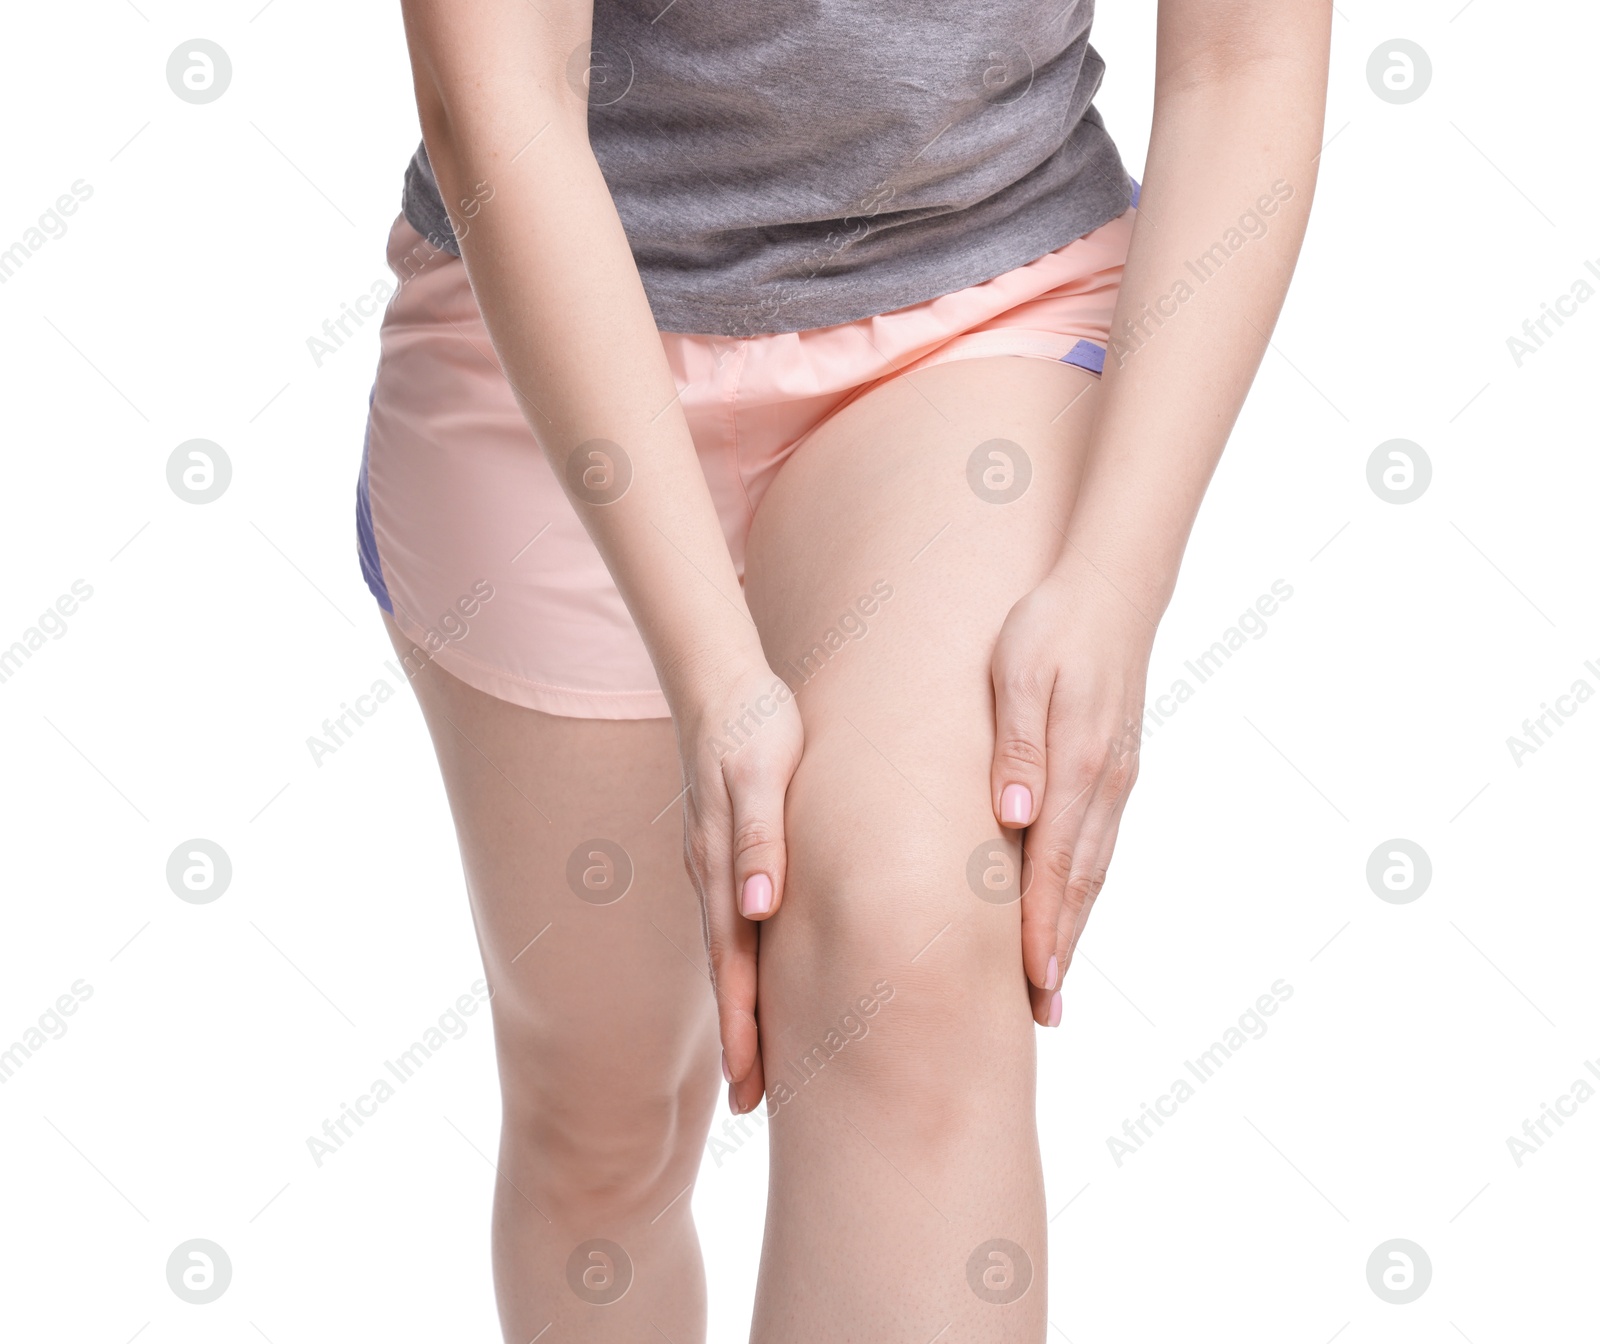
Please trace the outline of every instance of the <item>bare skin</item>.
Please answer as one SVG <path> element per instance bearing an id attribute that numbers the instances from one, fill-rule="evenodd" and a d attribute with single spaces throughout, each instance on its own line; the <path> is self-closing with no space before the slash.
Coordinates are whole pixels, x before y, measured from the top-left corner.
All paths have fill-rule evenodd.
<path id="1" fill-rule="evenodd" d="M 939 366 L 885 383 L 807 439 L 758 510 L 742 587 L 725 547 L 621 225 L 587 141 L 586 104 L 567 80 L 568 59 L 588 46 L 592 0 L 404 0 L 423 133 L 445 200 L 490 202 L 456 229 L 498 358 L 557 477 L 586 440 L 610 439 L 634 464 L 629 492 L 604 508 L 571 496 L 644 638 L 671 711 L 676 773 L 660 725 L 566 725 L 418 678 L 455 811 L 491 980 L 511 986 L 495 1013 L 508 1119 L 496 1228 L 497 1278 L 508 1339 L 522 1343 L 558 1321 L 571 1339 L 699 1338 L 704 1302 L 685 1195 L 665 1203 L 694 1170 L 705 1131 L 716 1037 L 734 1111 L 772 1107 L 769 1219 L 752 1338 L 759 1342 L 941 1337 L 1037 1344 L 1045 1335 L 1044 1235 L 1029 1023 L 1060 1022 L 1060 982 L 1103 880 L 1133 778 L 1149 651 L 1200 502 L 1276 319 L 1306 224 L 1320 140 L 1330 7 L 1258 0 L 1162 0 L 1154 130 L 1103 383 L 1043 359 L 995 358 Z M 594 906 L 566 882 L 572 849 L 614 831 L 639 845 L 637 905 Z M 662 982 L 662 931 L 682 954 L 691 915 L 654 829 L 676 816 L 700 913 L 710 987 Z M 790 688 L 774 673 L 882 580 L 893 589 L 868 635 Z M 1020 445 L 1035 473 L 1028 491 L 1004 506 L 978 498 L 966 475 L 973 447 L 999 437 Z M 544 982 L 519 970 L 544 916 L 567 937 L 566 902 L 574 951 Z M 579 801 L 535 824 L 504 791 L 508 781 Z M 759 702 L 759 728 L 730 753 L 719 734 Z M 631 1268 L 630 1292 L 601 1308 L 593 1298 L 618 1282 L 617 1246 Z M 451 738 L 450 705 L 477 726 L 475 754 Z M 1193 287 L 1192 259 L 1220 255 L 1226 270 Z M 651 802 L 682 795 L 683 805 L 652 824 Z"/>
<path id="2" fill-rule="evenodd" d="M 951 363 L 893 380 L 844 410 L 802 445 L 762 502 L 750 540 L 745 591 L 774 666 L 795 658 L 880 579 L 893 589 L 867 628 L 798 689 L 807 749 L 787 792 L 788 897 L 782 911 L 762 926 L 759 971 L 763 1063 L 772 1118 L 767 1232 L 752 1337 L 764 1344 L 853 1339 L 1036 1341 L 1045 1337 L 1045 1212 L 1034 1108 L 1034 1027 L 1020 944 L 1020 883 L 991 889 L 969 861 L 1002 845 L 986 786 L 996 736 L 990 664 L 1008 610 L 1045 575 L 1059 547 L 1058 509 L 1072 501 L 1099 386 L 1090 374 L 1045 360 L 999 357 Z M 968 482 L 973 449 L 998 438 L 1015 444 L 1033 471 L 1027 491 L 1011 503 L 989 503 Z M 1002 1300 L 981 1298 L 968 1279 L 973 1255 Z M 998 1240 L 1016 1246 L 997 1261 L 980 1249 Z"/>
<path id="3" fill-rule="evenodd" d="M 582 720 L 548 715 L 487 696 L 433 665 L 385 614 L 388 633 L 410 676 L 433 739 L 458 835 L 475 926 L 489 983 L 504 1112 L 492 1222 L 495 1285 L 505 1339 L 526 1342 L 553 1325 L 543 1340 L 632 1341 L 654 1337 L 657 1325 L 676 1341 L 701 1340 L 705 1330 L 704 1274 L 686 1192 L 699 1167 L 721 1083 L 715 1009 L 706 972 L 698 902 L 682 861 L 682 807 L 668 807 L 681 786 L 671 720 Z M 569 860 L 598 837 L 620 844 L 631 860 L 631 881 L 622 897 L 606 905 L 579 898 L 568 878 Z M 621 1299 L 601 1306 L 579 1296 L 568 1280 L 574 1250 L 594 1238 L 626 1247 L 632 1271 L 581 1256 L 577 1282 L 603 1297 L 608 1276 L 633 1278 Z M 598 901 L 612 892 L 583 885 L 577 887 Z"/>
<path id="4" fill-rule="evenodd" d="M 1282 305 L 1309 213 L 1321 135 L 1331 8 L 1325 1 L 1287 7 L 1268 0 L 1163 0 L 1159 8 L 1155 111 L 1141 206 L 1118 298 L 1098 420 L 1090 431 L 1081 492 L 1061 505 L 1055 560 L 1005 617 L 992 662 L 997 731 L 990 771 L 991 808 L 1000 826 L 1026 832 L 1034 880 L 1024 904 L 1022 947 L 1036 1022 L 1059 1022 L 1061 978 L 1106 874 L 1128 788 L 1133 781 L 1149 651 L 1199 505 Z M 786 885 L 785 793 L 803 752 L 804 728 L 792 703 L 782 703 L 758 741 L 727 761 L 712 747 L 721 727 L 776 684 L 722 537 L 622 226 L 587 138 L 587 101 L 567 77 L 570 58 L 589 49 L 593 0 L 561 0 L 537 8 L 507 0 L 408 0 L 402 5 L 424 137 L 445 202 L 488 202 L 452 222 L 502 368 L 559 480 L 580 445 L 600 437 L 620 446 L 633 466 L 629 491 L 604 507 L 572 497 L 648 647 L 676 726 L 687 794 L 686 857 L 702 905 L 733 1108 L 748 1111 L 765 1092 L 757 1022 L 757 923 L 780 910 Z M 1226 268 L 1196 287 L 1194 259 L 1220 256 Z"/>
<path id="5" fill-rule="evenodd" d="M 958 362 L 890 382 L 848 408 L 801 446 L 763 502 L 749 555 L 746 590 L 773 662 L 799 656 L 865 593 L 886 591 L 866 629 L 797 690 L 808 746 L 789 793 L 790 901 L 762 934 L 762 1023 L 772 1108 L 769 1227 L 753 1338 L 764 1341 L 893 1336 L 909 1293 L 929 1336 L 953 1321 L 964 1339 L 1029 1341 L 1043 1331 L 1045 1257 L 1042 1180 L 1033 1118 L 1034 1054 L 1015 891 L 979 897 L 967 873 L 973 849 L 1000 836 L 985 795 L 994 730 L 988 667 L 1004 615 L 1053 558 L 1056 508 L 1077 480 L 1096 382 L 1082 371 L 1040 360 L 1003 358 Z M 430 665 L 412 680 L 432 734 L 451 803 L 492 997 L 504 1112 L 494 1223 L 496 1281 L 506 1339 L 587 1339 L 638 1339 L 657 1326 L 676 1340 L 703 1336 L 705 1291 L 687 1191 L 698 1170 L 719 1084 L 717 1026 L 694 890 L 683 867 L 677 750 L 671 722 L 559 719 L 493 699 Z M 1000 437 L 1018 444 L 1032 465 L 1032 486 L 1020 500 L 996 506 L 972 492 L 966 462 L 975 444 Z M 1022 1247 L 1033 1286 L 1014 1305 L 980 1300 L 966 1279 L 971 1253 L 997 1237 Z M 597 1238 L 624 1248 L 630 1289 L 603 1309 L 573 1289 L 568 1268 L 575 1249 Z M 633 874 L 621 899 L 603 884 L 587 900 L 569 878 L 569 859 L 599 837 L 622 846 Z M 396 650 L 414 667 L 424 658 L 386 619 Z M 844 1017 L 849 1047 L 827 1048 Z M 596 1260 L 590 1282 L 604 1289 L 608 1268 Z"/>

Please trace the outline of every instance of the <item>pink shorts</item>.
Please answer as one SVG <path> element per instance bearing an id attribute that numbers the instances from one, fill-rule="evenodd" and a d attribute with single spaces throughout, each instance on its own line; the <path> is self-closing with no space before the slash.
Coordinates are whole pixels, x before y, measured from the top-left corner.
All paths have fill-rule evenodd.
<path id="1" fill-rule="evenodd" d="M 428 244 L 401 215 L 390 229 L 386 259 L 400 285 L 385 309 L 357 495 L 359 551 L 365 582 L 402 631 L 462 681 L 498 698 L 555 715 L 614 719 L 667 717 L 669 711 L 644 645 L 604 563 L 529 428 L 502 373 L 460 259 Z M 663 345 L 736 570 L 742 579 L 746 537 L 762 496 L 803 439 L 847 403 L 890 376 L 951 360 L 1005 354 L 1064 361 L 1099 374 L 1136 211 L 1124 215 L 1056 251 L 980 284 L 919 304 L 840 326 L 744 338 L 662 332 Z"/>

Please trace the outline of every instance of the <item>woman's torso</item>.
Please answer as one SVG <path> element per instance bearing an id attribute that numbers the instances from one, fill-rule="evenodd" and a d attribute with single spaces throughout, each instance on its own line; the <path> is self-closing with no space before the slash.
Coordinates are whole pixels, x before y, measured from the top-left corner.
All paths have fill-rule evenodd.
<path id="1" fill-rule="evenodd" d="M 684 0 L 596 0 L 591 51 L 574 53 L 568 76 L 580 91 L 588 68 L 590 142 L 612 192 L 660 328 L 737 336 L 828 326 L 925 300 L 992 277 L 1065 244 L 1121 213 L 1129 203 L 1129 177 L 1091 102 L 1104 66 L 1088 42 L 1093 0 L 776 0 L 738 5 Z M 458 250 L 421 147 L 407 174 L 404 207 L 409 221 L 436 244 Z"/>

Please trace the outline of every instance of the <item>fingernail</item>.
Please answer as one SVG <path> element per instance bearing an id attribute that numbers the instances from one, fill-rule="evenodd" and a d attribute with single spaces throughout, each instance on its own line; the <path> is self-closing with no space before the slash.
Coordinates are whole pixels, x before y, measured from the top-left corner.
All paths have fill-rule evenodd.
<path id="1" fill-rule="evenodd" d="M 1052 1027 L 1058 1026 L 1061 1020 L 1062 1012 L 1062 994 L 1058 991 L 1052 997 L 1047 1018 L 1047 1026 Z"/>
<path id="2" fill-rule="evenodd" d="M 1010 824 L 1025 824 L 1031 814 L 1032 806 L 1031 792 L 1027 787 L 1019 784 L 1011 784 L 1006 786 L 1001 795 L 1001 821 Z"/>
<path id="3" fill-rule="evenodd" d="M 772 907 L 773 887 L 770 878 L 764 873 L 756 873 L 749 876 L 744 883 L 740 900 L 741 911 L 747 918 L 767 914 Z"/>
<path id="4" fill-rule="evenodd" d="M 1047 990 L 1055 990 L 1059 968 L 1057 956 L 1051 955 L 1045 973 L 1045 982 L 1043 987 Z"/>
<path id="5" fill-rule="evenodd" d="M 726 1082 L 731 1084 L 733 1080 L 724 1052 L 721 1058 L 721 1066 L 722 1074 Z"/>

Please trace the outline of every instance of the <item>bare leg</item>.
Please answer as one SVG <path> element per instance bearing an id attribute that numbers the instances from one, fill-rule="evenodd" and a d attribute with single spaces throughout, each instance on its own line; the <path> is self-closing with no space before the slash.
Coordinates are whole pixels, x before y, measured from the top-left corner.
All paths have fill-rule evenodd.
<path id="1" fill-rule="evenodd" d="M 850 406 L 797 450 L 760 506 L 748 554 L 746 590 L 772 664 L 799 688 L 807 748 L 788 795 L 789 895 L 760 938 L 760 1015 L 771 1122 L 771 1177 L 766 1237 L 752 1338 L 760 1344 L 953 1340 L 1037 1344 L 1045 1338 L 1045 1215 L 1034 1111 L 1034 1027 L 1022 966 L 1016 888 L 996 891 L 989 767 L 994 735 L 989 659 L 1008 608 L 1041 578 L 1059 548 L 1096 387 L 1089 374 L 1044 360 L 1004 357 L 955 362 L 895 380 Z M 1017 455 L 993 439 L 1022 447 L 1032 479 L 1017 499 L 999 503 Z M 840 619 L 883 585 L 893 592 L 860 621 Z M 979 445 L 987 446 L 973 486 L 968 464 Z M 828 652 L 830 629 L 845 636 Z"/>
<path id="2" fill-rule="evenodd" d="M 718 1039 L 696 899 L 683 866 L 681 807 L 669 807 L 681 778 L 671 720 L 581 720 L 545 715 L 484 695 L 430 664 L 412 679 L 434 741 L 457 829 L 476 928 L 490 986 L 503 1101 L 503 1123 L 492 1229 L 497 1296 L 507 1344 L 525 1344 L 554 1324 L 544 1340 L 637 1341 L 665 1336 L 680 1344 L 704 1339 L 706 1287 L 687 1192 L 697 1173 L 720 1083 Z M 427 661 L 386 617 L 390 637 L 410 668 Z"/>

